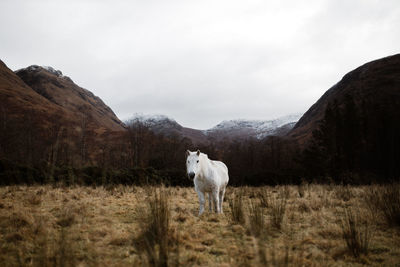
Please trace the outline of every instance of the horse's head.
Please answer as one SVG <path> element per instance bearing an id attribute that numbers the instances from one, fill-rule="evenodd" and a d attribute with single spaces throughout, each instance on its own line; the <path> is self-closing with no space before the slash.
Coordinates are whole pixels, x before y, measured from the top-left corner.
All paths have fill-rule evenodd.
<path id="1" fill-rule="evenodd" d="M 186 152 L 186 162 L 187 172 L 189 179 L 194 179 L 199 170 L 200 154 L 200 150 L 195 151 L 197 152 L 192 152 L 188 150 Z"/>

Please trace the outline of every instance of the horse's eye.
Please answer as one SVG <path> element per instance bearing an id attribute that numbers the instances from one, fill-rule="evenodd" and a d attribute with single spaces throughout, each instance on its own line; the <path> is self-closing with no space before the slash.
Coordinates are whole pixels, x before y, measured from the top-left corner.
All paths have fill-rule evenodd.
<path id="1" fill-rule="evenodd" d="M 187 162 L 190 163 L 190 161 Z"/>
<path id="2" fill-rule="evenodd" d="M 199 160 L 197 160 L 197 163 L 199 163 Z"/>

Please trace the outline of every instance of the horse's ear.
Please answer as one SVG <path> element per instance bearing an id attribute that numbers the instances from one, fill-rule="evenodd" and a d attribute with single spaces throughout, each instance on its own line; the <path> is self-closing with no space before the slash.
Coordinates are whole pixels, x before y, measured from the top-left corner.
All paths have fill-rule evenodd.
<path id="1" fill-rule="evenodd" d="M 197 154 L 199 157 L 200 153 L 200 150 L 197 150 Z"/>
<path id="2" fill-rule="evenodd" d="M 185 154 L 186 158 L 189 156 L 190 152 L 189 150 L 186 150 Z"/>

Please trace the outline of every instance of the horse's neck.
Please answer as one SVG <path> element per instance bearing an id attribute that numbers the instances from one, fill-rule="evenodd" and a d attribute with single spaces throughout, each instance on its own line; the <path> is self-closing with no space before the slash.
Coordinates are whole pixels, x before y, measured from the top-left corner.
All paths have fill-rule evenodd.
<path id="1" fill-rule="evenodd" d="M 210 166 L 210 161 L 206 155 L 202 155 L 203 159 L 202 157 L 201 164 L 202 164 L 201 169 L 201 173 L 202 171 L 203 178 L 205 178 L 209 176 L 209 172 L 211 167 Z"/>

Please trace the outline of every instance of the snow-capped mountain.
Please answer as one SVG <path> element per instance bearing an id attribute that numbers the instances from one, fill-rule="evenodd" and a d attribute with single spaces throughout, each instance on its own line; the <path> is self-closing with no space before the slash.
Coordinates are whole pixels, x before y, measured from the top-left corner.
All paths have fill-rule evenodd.
<path id="1" fill-rule="evenodd" d="M 151 127 L 166 124 L 170 124 L 179 125 L 175 120 L 165 115 L 157 114 L 152 115 L 148 115 L 137 113 L 139 114 L 135 114 L 132 118 L 127 121 L 132 122 L 139 122 L 145 124 L 145 125 Z"/>
<path id="2" fill-rule="evenodd" d="M 220 123 L 214 127 L 210 129 L 205 131 L 205 134 L 209 135 L 214 133 L 229 132 L 230 135 L 242 135 L 243 132 L 248 132 L 248 134 L 259 139 L 261 139 L 267 136 L 272 135 L 279 133 L 279 129 L 284 126 L 288 128 L 288 123 L 289 125 L 298 121 L 303 114 L 292 114 L 272 120 L 243 120 L 245 119 L 224 121 Z"/>
<path id="3" fill-rule="evenodd" d="M 50 66 L 44 66 L 32 65 L 25 68 L 19 69 L 15 71 L 15 73 L 26 72 L 39 72 L 40 70 L 44 70 L 52 74 L 57 76 L 59 78 L 63 78 L 72 82 L 72 81 L 70 78 L 70 77 L 63 75 L 63 73 L 59 70 L 57 70 Z"/>
<path id="4" fill-rule="evenodd" d="M 169 135 L 173 133 L 179 133 L 182 129 L 183 127 L 175 121 L 175 120 L 164 115 L 157 114 L 153 115 L 135 114 L 132 118 L 127 121 L 128 126 L 130 124 L 140 123 L 150 128 L 153 132 L 158 133 Z"/>
<path id="5" fill-rule="evenodd" d="M 212 136 L 214 137 L 224 135 L 234 138 L 252 137 L 254 138 L 261 139 L 273 135 L 283 135 L 287 133 L 294 125 L 300 118 L 303 114 L 293 114 L 281 117 L 271 120 L 244 120 L 246 119 L 232 120 L 224 121 L 212 128 L 204 131 L 207 136 Z"/>
<path id="6" fill-rule="evenodd" d="M 262 139 L 268 136 L 275 135 L 281 136 L 284 135 L 292 129 L 301 116 L 303 114 L 295 114 L 289 115 L 272 120 L 247 120 L 243 119 L 223 121 L 214 127 L 206 130 L 200 130 L 183 127 L 173 119 L 163 115 L 147 115 L 137 114 L 127 121 L 127 124 L 136 123 L 140 122 L 150 128 L 156 133 L 160 133 L 166 135 L 179 135 L 191 139 L 196 143 L 203 142 L 212 139 L 216 140 L 229 139 L 242 139 L 251 138 Z"/>

